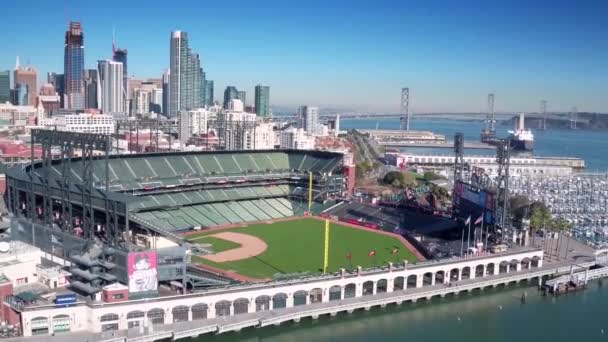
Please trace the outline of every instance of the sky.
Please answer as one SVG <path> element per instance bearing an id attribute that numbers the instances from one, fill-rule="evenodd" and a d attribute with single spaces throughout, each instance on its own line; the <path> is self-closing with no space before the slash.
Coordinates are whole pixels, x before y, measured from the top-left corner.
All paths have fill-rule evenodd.
<path id="1" fill-rule="evenodd" d="M 247 1 L 174 0 L 170 1 L 111 0 L 97 1 L 66 0 L 48 1 L 31 0 L 4 2 L 0 29 L 3 34 L 0 56 L 0 69 L 13 69 L 17 55 L 23 64 L 29 63 L 38 69 L 42 80 L 48 71 L 63 72 L 63 49 L 65 31 L 70 20 L 82 21 L 85 37 L 85 68 L 96 68 L 96 60 L 111 58 L 112 32 L 115 27 L 117 45 L 128 50 L 128 73 L 137 78 L 159 77 L 169 65 L 169 40 L 171 31 L 180 30 L 188 32 L 191 48 L 200 55 L 207 78 L 215 81 L 215 99 L 222 98 L 225 86 L 232 85 L 247 92 L 248 103 L 253 102 L 253 88 L 257 83 L 271 86 L 271 104 L 276 107 L 294 108 L 302 104 L 349 111 L 380 112 L 398 112 L 400 104 L 400 88 L 410 87 L 410 111 L 415 112 L 480 112 L 486 110 L 487 93 L 496 93 L 496 111 L 538 111 L 540 100 L 548 100 L 548 111 L 567 111 L 575 105 L 579 111 L 608 112 L 608 0 L 565 1 L 561 0 L 482 0 L 424 0 L 418 1 L 396 0 L 311 0 L 301 1 L 269 0 Z"/>

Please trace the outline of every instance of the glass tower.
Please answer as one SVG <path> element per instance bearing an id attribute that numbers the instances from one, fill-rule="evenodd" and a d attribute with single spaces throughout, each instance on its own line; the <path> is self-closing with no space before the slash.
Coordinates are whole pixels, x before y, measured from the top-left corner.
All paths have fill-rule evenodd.
<path id="1" fill-rule="evenodd" d="M 205 103 L 207 107 L 213 106 L 214 102 L 214 81 L 212 80 L 205 80 Z"/>
<path id="2" fill-rule="evenodd" d="M 235 99 L 239 99 L 239 93 L 236 87 L 232 86 L 227 86 L 224 92 L 224 97 L 223 108 L 228 109 L 229 104 L 231 100 Z"/>
<path id="3" fill-rule="evenodd" d="M 186 32 L 176 31 L 171 34 L 170 50 L 169 99 L 169 106 L 168 117 L 176 117 L 179 111 L 193 109 L 201 106 L 203 82 L 202 81 L 202 72 L 199 55 L 192 52 L 188 45 L 188 37 Z"/>
<path id="4" fill-rule="evenodd" d="M 84 37 L 81 24 L 78 22 L 70 22 L 69 28 L 65 36 L 64 72 L 64 79 L 65 85 L 64 89 L 65 95 L 64 104 L 65 108 L 72 109 L 85 109 L 84 74 Z"/>
<path id="5" fill-rule="evenodd" d="M 269 98 L 269 86 L 256 85 L 255 90 L 255 110 L 257 115 L 263 117 L 270 117 Z"/>
<path id="6" fill-rule="evenodd" d="M 0 71 L 0 104 L 2 104 L 10 101 L 10 72 L 11 71 L 8 70 L 4 71 Z"/>

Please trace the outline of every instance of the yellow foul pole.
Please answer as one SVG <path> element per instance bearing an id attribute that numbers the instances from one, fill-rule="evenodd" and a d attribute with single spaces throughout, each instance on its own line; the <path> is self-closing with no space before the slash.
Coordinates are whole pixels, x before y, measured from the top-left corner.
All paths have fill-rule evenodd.
<path id="1" fill-rule="evenodd" d="M 309 214 L 310 214 L 312 206 L 312 202 L 313 186 L 313 177 L 312 172 L 309 172 L 309 199 L 308 208 Z"/>
<path id="2" fill-rule="evenodd" d="M 325 223 L 325 228 L 324 249 L 324 256 L 323 273 L 327 273 L 329 254 L 329 234 L 330 222 L 326 218 Z"/>

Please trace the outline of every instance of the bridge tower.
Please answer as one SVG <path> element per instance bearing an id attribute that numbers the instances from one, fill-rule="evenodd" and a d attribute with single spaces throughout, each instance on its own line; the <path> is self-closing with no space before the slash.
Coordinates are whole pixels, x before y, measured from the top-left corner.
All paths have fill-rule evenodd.
<path id="1" fill-rule="evenodd" d="M 545 100 L 541 100 L 540 105 L 540 112 L 542 116 L 542 124 L 541 128 L 542 130 L 546 130 L 547 128 L 546 124 L 547 118 L 547 110 L 546 112 L 547 106 L 547 101 Z"/>
<path id="2" fill-rule="evenodd" d="M 577 121 L 578 111 L 576 106 L 574 107 L 572 107 L 570 114 L 570 128 L 573 129 L 577 129 Z"/>
<path id="3" fill-rule="evenodd" d="M 481 133 L 481 141 L 487 143 L 491 142 L 495 139 L 496 135 L 495 126 L 496 122 L 494 109 L 494 105 L 495 97 L 494 93 L 489 93 L 487 99 L 487 113 L 485 121 L 485 127 Z"/>
<path id="4" fill-rule="evenodd" d="M 410 127 L 410 123 L 409 100 L 409 87 L 405 87 L 401 89 L 401 102 L 400 129 L 403 130 L 409 131 Z"/>

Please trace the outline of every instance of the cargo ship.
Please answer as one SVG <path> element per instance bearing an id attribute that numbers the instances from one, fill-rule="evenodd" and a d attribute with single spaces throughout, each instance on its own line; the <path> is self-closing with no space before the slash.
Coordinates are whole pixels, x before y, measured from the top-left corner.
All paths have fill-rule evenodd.
<path id="1" fill-rule="evenodd" d="M 509 131 L 509 137 L 511 142 L 511 146 L 512 150 L 517 151 L 532 151 L 534 148 L 534 136 L 531 130 L 525 128 L 525 118 L 524 113 L 520 113 L 518 123 L 514 131 Z"/>

